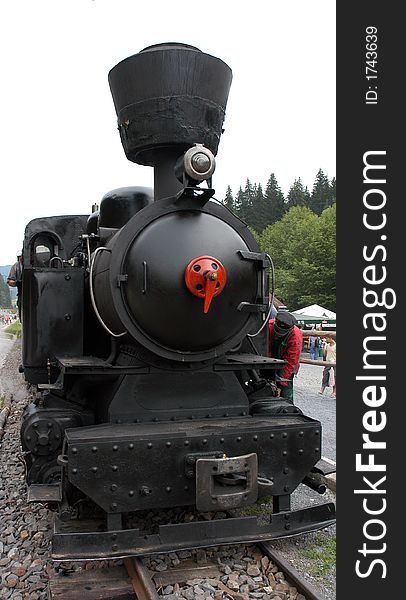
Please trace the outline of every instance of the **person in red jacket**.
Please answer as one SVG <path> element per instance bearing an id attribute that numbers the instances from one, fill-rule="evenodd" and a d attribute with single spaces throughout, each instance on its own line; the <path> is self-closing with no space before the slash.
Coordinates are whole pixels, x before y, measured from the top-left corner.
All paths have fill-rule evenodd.
<path id="1" fill-rule="evenodd" d="M 280 370 L 276 371 L 275 381 L 279 395 L 293 402 L 293 377 L 298 372 L 299 368 L 300 355 L 302 350 L 303 340 L 303 336 L 301 331 L 296 325 L 296 319 L 290 312 L 278 312 L 276 318 L 269 321 L 269 356 L 273 358 L 284 359 L 288 363 Z"/>

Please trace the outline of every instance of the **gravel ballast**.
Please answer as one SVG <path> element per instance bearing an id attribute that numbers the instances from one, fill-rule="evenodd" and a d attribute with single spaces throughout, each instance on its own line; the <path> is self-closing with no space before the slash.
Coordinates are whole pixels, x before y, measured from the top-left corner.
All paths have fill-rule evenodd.
<path id="1" fill-rule="evenodd" d="M 52 513 L 43 505 L 26 503 L 26 488 L 24 480 L 24 464 L 20 455 L 19 428 L 22 413 L 31 396 L 17 368 L 20 362 L 21 342 L 16 340 L 4 360 L 0 372 L 0 394 L 13 395 L 13 401 L 0 448 L 0 598 L 16 600 L 46 600 L 49 577 L 59 570 L 84 570 L 120 564 L 120 561 L 97 561 L 90 563 L 65 563 L 57 565 L 50 560 L 50 544 L 52 520 Z M 208 578 L 182 584 L 170 584 L 159 587 L 159 594 L 171 600 L 178 598 L 205 600 L 209 598 L 235 598 L 240 594 L 240 600 L 255 598 L 268 600 L 303 600 L 298 593 L 283 586 L 287 582 L 274 565 L 263 567 L 255 547 L 241 546 L 231 546 L 220 548 L 203 551 L 207 558 L 219 564 L 219 579 Z M 318 547 L 322 557 L 324 540 L 334 540 L 336 529 L 331 527 L 326 531 L 272 543 L 302 573 L 330 600 L 335 598 L 335 571 L 332 565 L 320 575 L 314 568 L 318 560 L 307 551 Z M 188 558 L 199 560 L 196 551 L 187 555 L 178 552 L 145 559 L 152 572 L 164 571 Z M 292 497 L 293 508 L 334 499 L 335 495 L 328 491 L 326 496 L 321 496 L 301 485 Z M 313 390 L 305 397 L 305 373 L 303 369 L 297 401 L 312 403 Z M 267 513 L 269 507 L 265 504 L 254 507 Z M 231 596 L 221 586 L 233 591 L 235 596 Z"/>

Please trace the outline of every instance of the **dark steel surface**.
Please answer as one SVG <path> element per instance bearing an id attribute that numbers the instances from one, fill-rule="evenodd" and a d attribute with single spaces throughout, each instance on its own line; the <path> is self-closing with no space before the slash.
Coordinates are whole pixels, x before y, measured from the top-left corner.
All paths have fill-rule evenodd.
<path id="1" fill-rule="evenodd" d="M 236 241 L 241 240 L 235 250 L 245 247 L 251 250 L 258 250 L 258 246 L 246 225 L 221 206 L 211 201 L 197 211 L 192 199 L 179 206 L 170 198 L 155 203 L 139 212 L 111 240 L 108 245 L 112 252 L 105 252 L 98 256 L 95 268 L 95 289 L 97 304 L 105 322 L 115 331 L 127 330 L 131 336 L 145 348 L 161 357 L 182 362 L 193 362 L 218 358 L 242 341 L 248 332 L 257 330 L 260 323 L 258 315 L 248 313 L 228 316 L 229 303 L 236 308 L 240 302 L 255 298 L 260 292 L 260 281 L 255 264 L 232 255 L 232 250 Z M 221 255 L 219 259 L 235 273 L 232 281 L 215 301 L 218 305 L 205 316 L 201 310 L 199 300 L 193 297 L 186 288 L 183 278 L 184 269 L 193 257 L 200 253 L 206 253 L 205 237 L 210 237 Z M 166 217 L 173 219 L 176 227 L 171 229 L 175 239 L 168 240 L 168 246 L 155 236 L 141 248 L 151 254 L 135 256 L 129 262 L 128 255 L 133 246 L 138 248 L 137 237 L 142 236 L 153 222 L 165 222 Z M 223 244 L 205 229 L 198 226 L 195 233 L 198 240 L 190 237 L 188 226 L 193 214 L 216 224 L 220 227 L 219 234 L 227 233 L 229 244 Z M 223 329 L 223 338 L 215 333 L 224 318 L 235 333 Z M 148 292 L 144 295 L 144 273 L 143 262 L 147 262 L 148 278 Z M 128 282 L 117 287 L 117 279 L 124 274 L 129 274 Z M 142 311 L 142 324 L 148 328 L 145 332 L 133 313 L 134 309 L 137 315 Z M 152 299 L 158 309 L 151 315 L 147 303 Z M 176 263 L 174 273 L 169 268 L 176 254 L 182 265 Z M 197 347 L 196 335 L 202 335 L 201 349 Z M 190 337 L 196 336 L 189 341 L 185 331 L 191 325 Z M 182 338 L 189 350 L 181 351 Z M 186 322 L 182 321 L 180 309 L 184 310 Z M 156 331 L 158 322 L 162 325 L 163 331 Z M 177 323 L 178 329 L 173 329 L 172 321 Z M 135 289 L 129 293 L 128 289 L 135 284 Z M 130 283 L 130 268 L 132 264 L 132 280 Z M 162 278 L 162 283 L 156 276 L 157 272 Z M 177 299 L 168 303 L 168 297 Z M 174 274 L 179 273 L 178 283 Z M 141 303 L 142 309 L 138 307 L 136 301 Z M 136 264 L 140 268 L 137 275 Z M 225 253 L 226 259 L 220 258 Z"/>
<path id="2" fill-rule="evenodd" d="M 214 364 L 214 370 L 227 370 L 250 369 L 279 369 L 286 363 L 284 360 L 253 354 L 228 354 Z"/>
<path id="3" fill-rule="evenodd" d="M 64 268 L 44 268 L 40 270 L 25 266 L 23 284 L 23 363 L 24 367 L 46 367 L 48 359 L 53 359 L 56 354 L 67 353 L 80 356 L 83 352 L 83 315 L 84 293 L 84 273 L 82 269 Z"/>
<path id="4" fill-rule="evenodd" d="M 180 149 L 179 153 L 196 143 L 202 143 L 216 155 L 221 132 L 227 100 L 232 77 L 231 70 L 224 62 L 193 47 L 182 44 L 165 44 L 146 49 L 118 63 L 109 73 L 109 82 L 118 119 L 121 140 L 128 160 L 152 166 L 155 162 L 154 148 L 177 145 Z"/>
<path id="5" fill-rule="evenodd" d="M 120 188 L 113 190 L 104 195 L 100 204 L 98 227 L 120 228 L 126 224 L 137 212 L 153 202 L 153 189 L 145 187 L 132 186 Z"/>
<path id="6" fill-rule="evenodd" d="M 326 475 L 337 472 L 336 471 L 336 466 L 330 462 L 328 462 L 324 459 L 320 459 L 314 466 L 312 470 L 313 472 L 318 473 L 322 475 Z"/>
<path id="7" fill-rule="evenodd" d="M 65 356 L 55 356 L 56 360 L 59 364 L 62 372 L 70 375 L 77 374 L 92 374 L 96 372 L 99 374 L 128 374 L 151 373 L 151 368 L 145 365 L 112 365 L 103 359 L 92 356 L 81 356 L 77 357 Z M 240 354 L 227 354 L 219 360 L 214 363 L 212 367 L 215 371 L 231 371 L 246 370 L 254 368 L 267 369 L 277 369 L 284 365 L 285 361 L 278 359 L 252 354 Z"/>
<path id="8" fill-rule="evenodd" d="M 23 249 L 24 251 L 24 266 L 27 267 L 31 265 L 33 260 L 33 247 L 36 239 L 40 236 L 47 236 L 52 240 L 57 243 L 59 256 L 65 259 L 69 258 L 78 244 L 79 236 L 86 230 L 88 215 L 68 215 L 64 216 L 53 216 L 37 218 L 30 221 L 25 228 Z"/>
<path id="9" fill-rule="evenodd" d="M 331 503 L 287 513 L 274 514 L 270 525 L 259 525 L 255 517 L 236 518 L 175 524 L 160 526 L 158 534 L 146 535 L 138 529 L 129 530 L 88 532 L 69 532 L 69 526 L 56 519 L 52 547 L 52 557 L 56 560 L 80 560 L 124 558 L 128 556 L 136 556 L 213 546 L 264 541 L 281 537 L 291 536 L 327 527 L 335 522 L 335 506 Z"/>
<path id="10" fill-rule="evenodd" d="M 252 504 L 258 499 L 258 462 L 257 455 L 252 453 L 244 456 L 216 458 L 203 457 L 196 460 L 196 506 L 199 511 L 227 510 Z M 224 476 L 237 475 L 244 476 L 232 480 L 234 485 L 223 485 L 219 480 L 219 476 L 227 480 Z"/>
<path id="11" fill-rule="evenodd" d="M 238 336 L 247 323 L 247 315 L 237 310 L 242 301 L 255 302 L 257 291 L 257 272 L 253 264 L 240 258 L 237 251 L 246 246 L 244 241 L 234 229 L 215 216 L 196 210 L 190 210 L 163 215 L 153 221 L 133 240 L 125 258 L 122 273 L 127 274 L 127 281 L 121 286 L 124 304 L 127 313 L 139 329 L 160 348 L 180 354 L 190 355 L 207 352 Z M 208 314 L 203 313 L 203 301 L 190 293 L 184 281 L 185 269 L 193 258 L 208 254 L 209 250 L 223 264 L 227 274 L 227 282 L 221 294 L 213 300 Z M 105 286 L 108 272 L 103 271 L 107 258 L 97 259 L 94 278 L 97 303 L 107 322 L 112 322 L 114 317 Z M 114 244 L 113 251 L 121 252 L 120 244 Z M 145 272 L 144 261 L 147 267 L 147 280 L 145 283 Z"/>
<path id="12" fill-rule="evenodd" d="M 28 486 L 27 495 L 27 502 L 60 502 L 62 499 L 61 483 L 56 483 L 54 484 L 32 484 Z"/>
<path id="13" fill-rule="evenodd" d="M 133 422 L 135 415 L 139 422 L 164 421 L 170 422 L 189 419 L 220 418 L 226 415 L 234 417 L 249 413 L 249 409 L 247 397 L 238 380 L 233 372 L 214 372 L 210 368 L 202 370 L 191 370 L 170 372 L 162 371 L 147 375 L 124 376 L 114 392 L 108 392 L 105 396 L 99 395 L 99 403 L 104 396 L 109 403 L 106 420 L 115 423 Z M 168 425 L 167 429 L 171 432 L 172 426 Z"/>
<path id="14" fill-rule="evenodd" d="M 273 481 L 273 496 L 291 493 L 310 471 L 320 454 L 320 424 L 301 415 L 283 415 L 269 418 L 252 417 L 194 420 L 179 422 L 134 423 L 110 424 L 70 429 L 66 431 L 68 463 L 66 470 L 66 476 L 72 484 L 92 499 L 107 512 L 128 512 L 153 508 L 192 505 L 196 504 L 195 464 L 190 465 L 191 478 L 184 470 L 184 458 L 192 452 L 220 452 L 232 458 L 252 453 L 258 455 L 258 474 Z M 149 494 L 142 493 L 143 489 L 149 489 Z"/>

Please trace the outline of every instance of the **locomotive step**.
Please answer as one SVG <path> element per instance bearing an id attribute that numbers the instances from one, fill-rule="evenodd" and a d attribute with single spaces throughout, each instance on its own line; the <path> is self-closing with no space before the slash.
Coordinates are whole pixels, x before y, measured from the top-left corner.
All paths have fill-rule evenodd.
<path id="1" fill-rule="evenodd" d="M 335 520 L 335 507 L 333 502 L 300 510 L 272 514 L 270 525 L 260 525 L 256 517 L 249 517 L 218 519 L 177 524 L 161 525 L 157 534 L 146 535 L 138 529 L 127 529 L 107 532 L 103 529 L 84 530 L 78 531 L 79 522 L 64 523 L 56 518 L 52 546 L 52 557 L 56 560 L 80 560 L 124 558 L 130 556 L 144 555 L 238 543 L 249 543 L 270 540 L 318 530 L 333 524 Z"/>

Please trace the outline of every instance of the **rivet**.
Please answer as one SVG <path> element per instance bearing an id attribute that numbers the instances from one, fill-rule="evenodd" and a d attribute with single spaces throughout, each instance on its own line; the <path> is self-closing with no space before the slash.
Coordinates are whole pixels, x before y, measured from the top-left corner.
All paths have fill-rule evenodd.
<path id="1" fill-rule="evenodd" d="M 171 487 L 167 486 L 169 487 L 166 487 L 166 492 L 169 493 L 171 492 Z"/>
<path id="2" fill-rule="evenodd" d="M 283 456 L 287 456 L 287 452 L 285 449 L 282 453 Z"/>
<path id="3" fill-rule="evenodd" d="M 168 448 L 172 446 L 170 445 L 172 445 L 170 441 L 169 441 L 167 442 L 166 443 L 166 447 L 168 447 Z"/>
<path id="4" fill-rule="evenodd" d="M 206 418 L 211 418 L 212 415 L 210 413 L 206 415 Z"/>
<path id="5" fill-rule="evenodd" d="M 132 490 L 130 490 L 128 494 L 130 497 L 134 496 L 134 491 Z"/>
<path id="6" fill-rule="evenodd" d="M 282 435 L 282 438 L 286 438 L 287 437 L 287 433 L 285 431 Z"/>
<path id="7" fill-rule="evenodd" d="M 72 474 L 77 474 L 77 472 L 78 472 L 76 468 L 75 468 L 73 469 L 72 470 Z"/>
<path id="8" fill-rule="evenodd" d="M 246 416 L 247 413 L 246 412 L 242 412 L 241 415 L 242 416 Z"/>
<path id="9" fill-rule="evenodd" d="M 224 413 L 224 417 L 229 417 L 229 413 Z"/>
<path id="10" fill-rule="evenodd" d="M 270 439 L 273 439 L 274 438 L 274 434 L 272 432 L 270 435 Z"/>
<path id="11" fill-rule="evenodd" d="M 187 486 L 184 486 L 184 490 L 187 491 L 189 490 L 189 486 L 185 485 Z"/>
<path id="12" fill-rule="evenodd" d="M 38 423 L 34 423 L 33 426 L 35 429 L 38 428 Z"/>
<path id="13" fill-rule="evenodd" d="M 283 473 L 286 474 L 289 472 L 288 466 L 287 468 L 286 466 L 283 470 Z"/>
<path id="14" fill-rule="evenodd" d="M 315 450 L 316 454 L 317 453 L 321 450 L 320 449 L 316 447 Z"/>
<path id="15" fill-rule="evenodd" d="M 118 451 L 118 446 L 117 445 L 113 445 L 113 451 Z"/>
<path id="16" fill-rule="evenodd" d="M 288 492 L 290 488 L 289 487 L 287 484 L 285 487 L 284 485 L 284 491 L 287 492 Z"/>
<path id="17" fill-rule="evenodd" d="M 189 478 L 193 478 L 194 474 L 193 470 L 189 470 L 186 472 L 186 476 Z"/>
<path id="18" fill-rule="evenodd" d="M 316 436 L 320 435 L 319 434 L 319 430 L 316 430 L 315 433 Z"/>
<path id="19" fill-rule="evenodd" d="M 134 448 L 134 444 L 132 443 L 131 443 L 128 445 L 128 449 L 131 450 L 135 449 Z"/>
<path id="20" fill-rule="evenodd" d="M 299 449 L 299 455 L 302 455 L 303 453 L 303 449 Z"/>
<path id="21" fill-rule="evenodd" d="M 189 445 L 189 441 L 187 440 L 185 440 L 184 443 L 185 446 L 188 446 Z"/>
<path id="22" fill-rule="evenodd" d="M 118 470 L 118 466 L 117 465 L 113 465 L 112 468 L 113 471 L 117 471 Z"/>
<path id="23" fill-rule="evenodd" d="M 97 447 L 95 446 L 92 447 L 92 451 L 93 453 L 97 452 Z"/>
<path id="24" fill-rule="evenodd" d="M 195 464 L 196 460 L 196 457 L 192 456 L 188 456 L 187 459 L 187 464 L 191 465 Z"/>
<path id="25" fill-rule="evenodd" d="M 116 491 L 118 486 L 116 484 L 112 484 L 111 487 L 111 491 Z"/>
<path id="26" fill-rule="evenodd" d="M 203 439 L 202 442 L 203 445 L 206 445 L 208 440 L 207 439 Z"/>
<path id="27" fill-rule="evenodd" d="M 64 316 L 64 319 L 68 321 L 71 320 L 71 315 L 68 313 L 67 312 Z"/>
<path id="28" fill-rule="evenodd" d="M 59 434 L 55 434 L 55 439 L 58 440 L 60 439 L 60 435 Z"/>
<path id="29" fill-rule="evenodd" d="M 117 544 L 113 544 L 112 546 L 112 550 L 115 551 L 118 549 L 118 545 Z"/>
<path id="30" fill-rule="evenodd" d="M 299 431 L 299 437 L 303 437 L 304 433 L 303 431 Z"/>
<path id="31" fill-rule="evenodd" d="M 96 473 L 98 469 L 96 466 L 94 466 L 91 468 L 92 472 Z"/>
<path id="32" fill-rule="evenodd" d="M 289 525 L 291 524 L 287 523 L 285 525 L 285 529 L 288 530 L 289 530 L 291 526 Z"/>
<path id="33" fill-rule="evenodd" d="M 154 446 L 153 445 L 150 441 L 147 445 L 147 448 L 150 449 Z"/>
<path id="34" fill-rule="evenodd" d="M 75 454 L 77 453 L 77 448 L 75 447 L 72 448 L 72 453 Z"/>
<path id="35" fill-rule="evenodd" d="M 242 438 L 239 436 L 236 438 L 237 443 L 238 442 L 240 442 Z"/>
<path id="36" fill-rule="evenodd" d="M 52 423 L 51 422 L 47 422 L 47 426 L 48 428 L 52 427 Z"/>
<path id="37" fill-rule="evenodd" d="M 257 441 L 258 440 L 258 436 L 256 435 L 254 435 L 253 438 L 254 441 Z"/>
<path id="38" fill-rule="evenodd" d="M 154 421 L 152 422 L 158 422 L 158 418 L 156 417 L 155 416 L 152 420 Z"/>
<path id="39" fill-rule="evenodd" d="M 224 443 L 225 439 L 224 438 L 220 438 L 220 443 Z"/>
<path id="40" fill-rule="evenodd" d="M 70 275 L 65 275 L 65 280 L 68 281 L 72 278 L 71 277 Z"/>
<path id="41" fill-rule="evenodd" d="M 116 503 L 112 503 L 110 506 L 111 510 L 115 511 L 116 509 L 117 511 L 117 507 L 118 507 Z"/>
<path id="42" fill-rule="evenodd" d="M 26 436 L 26 441 L 31 441 L 31 436 Z"/>
<path id="43" fill-rule="evenodd" d="M 111 537 L 113 541 L 117 539 L 117 535 L 115 532 Z"/>

